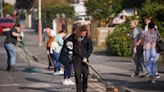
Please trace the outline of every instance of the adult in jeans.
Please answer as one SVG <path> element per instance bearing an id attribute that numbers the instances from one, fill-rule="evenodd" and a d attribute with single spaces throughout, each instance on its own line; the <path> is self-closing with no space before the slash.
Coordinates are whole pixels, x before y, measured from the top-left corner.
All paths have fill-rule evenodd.
<path id="1" fill-rule="evenodd" d="M 143 44 L 141 42 L 141 37 L 142 33 L 140 28 L 138 26 L 138 20 L 132 20 L 130 24 L 130 25 L 132 29 L 132 31 L 130 35 L 131 41 L 132 55 L 132 61 L 134 65 L 133 68 L 134 66 L 134 73 L 130 76 L 132 77 L 139 76 L 139 74 L 141 71 L 143 75 L 143 69 L 142 65 L 144 61 L 143 56 Z"/>
<path id="2" fill-rule="evenodd" d="M 66 34 L 65 30 L 60 31 L 55 37 L 54 40 L 51 45 L 50 49 L 50 53 L 52 53 L 52 58 L 54 62 L 54 71 L 53 75 L 58 75 L 63 74 L 63 71 L 61 69 L 61 63 L 59 62 L 59 58 L 61 51 L 62 48 L 64 43 L 64 38 L 66 35 Z"/>
<path id="3" fill-rule="evenodd" d="M 156 59 L 157 55 L 156 48 L 156 43 L 158 36 L 158 32 L 154 30 L 155 24 L 152 22 L 151 21 L 148 25 L 148 30 L 143 33 L 142 38 L 143 43 L 144 41 L 144 46 L 146 61 L 146 65 L 147 71 L 149 75 L 149 81 L 152 83 L 156 83 L 155 79 L 156 69 L 156 64 L 157 60 Z"/>
<path id="4" fill-rule="evenodd" d="M 144 32 L 147 31 L 148 31 L 148 24 L 152 21 L 153 21 L 151 16 L 147 16 L 145 19 L 145 25 L 146 23 L 145 27 Z M 160 78 L 160 76 L 158 72 L 158 67 L 155 68 L 157 68 L 156 75 L 155 74 L 156 78 Z M 158 61 L 159 59 L 160 53 L 158 51 L 157 54 L 156 60 Z M 157 29 L 157 26 L 155 24 L 154 29 L 155 30 L 159 33 Z M 145 51 L 143 52 L 145 53 Z M 146 72 L 145 74 L 147 74 Z M 160 34 L 159 35 L 160 37 Z M 145 55 L 146 54 L 144 54 L 144 55 Z"/>
<path id="5" fill-rule="evenodd" d="M 73 42 L 73 64 L 75 73 L 75 77 L 77 92 L 87 92 L 88 85 L 88 81 L 89 69 L 88 64 L 85 63 L 88 62 L 88 59 L 92 52 L 93 48 L 92 41 L 90 37 L 90 31 L 87 25 L 81 25 L 83 26 L 78 26 L 76 30 L 71 36 L 67 38 L 68 40 Z"/>
<path id="6" fill-rule="evenodd" d="M 7 56 L 7 71 L 15 71 L 16 59 L 16 47 L 17 41 L 20 41 L 20 38 L 21 34 L 20 33 L 22 29 L 21 28 L 20 24 L 17 24 L 12 28 L 11 29 L 8 33 L 7 31 L 6 38 L 4 44 L 5 50 L 6 48 Z"/>

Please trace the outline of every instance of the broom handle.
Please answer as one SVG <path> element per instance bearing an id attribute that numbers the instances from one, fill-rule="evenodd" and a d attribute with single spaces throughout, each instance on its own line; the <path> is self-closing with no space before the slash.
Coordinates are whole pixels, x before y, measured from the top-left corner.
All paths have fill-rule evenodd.
<path id="1" fill-rule="evenodd" d="M 107 82 L 103 79 L 99 73 L 87 62 L 83 62 L 86 64 L 96 73 L 105 84 L 107 86 L 109 86 Z"/>
<path id="2" fill-rule="evenodd" d="M 28 67 L 30 67 L 30 64 L 27 56 L 27 52 L 25 48 L 25 45 L 22 39 L 22 37 L 20 43 L 21 43 L 26 57 L 26 62 L 28 63 Z"/>

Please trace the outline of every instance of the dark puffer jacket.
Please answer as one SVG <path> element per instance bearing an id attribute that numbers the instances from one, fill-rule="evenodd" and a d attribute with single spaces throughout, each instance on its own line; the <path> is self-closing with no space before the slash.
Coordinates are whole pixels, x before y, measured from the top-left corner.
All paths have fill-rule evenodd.
<path id="1" fill-rule="evenodd" d="M 91 38 L 85 37 L 84 38 L 82 41 L 77 41 L 79 40 L 75 39 L 75 34 L 73 34 L 69 36 L 66 40 L 66 41 L 70 41 L 73 42 L 73 62 L 81 62 L 83 58 L 87 58 L 88 59 L 92 52 L 93 48 L 93 46 Z"/>
<path id="2" fill-rule="evenodd" d="M 66 46 L 67 40 L 66 41 L 65 39 L 64 44 L 62 48 L 61 53 L 59 58 L 59 62 L 63 64 L 64 66 L 67 65 L 71 64 L 72 62 L 72 57 L 73 59 L 72 55 L 69 54 L 70 50 L 71 51 L 73 52 L 74 51 L 70 49 Z"/>

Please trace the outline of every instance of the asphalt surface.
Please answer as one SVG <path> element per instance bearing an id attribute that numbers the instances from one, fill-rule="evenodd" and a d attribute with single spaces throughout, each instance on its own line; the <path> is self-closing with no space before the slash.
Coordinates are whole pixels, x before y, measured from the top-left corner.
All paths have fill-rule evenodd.
<path id="1" fill-rule="evenodd" d="M 0 63 L 1 61 L 0 68 L 0 92 L 12 92 L 10 91 L 19 92 L 76 92 L 76 88 L 74 84 L 74 86 L 63 86 L 62 83 L 64 80 L 63 75 L 58 76 L 54 76 L 53 73 L 53 71 L 48 71 L 47 69 L 48 63 L 47 58 L 46 51 L 44 47 L 40 47 L 38 46 L 35 37 L 37 38 L 37 36 L 35 34 L 33 38 L 31 34 L 32 33 L 26 33 L 30 35 L 28 36 L 27 40 L 26 37 L 24 40 L 29 56 L 28 58 L 30 63 L 30 67 L 36 67 L 34 68 L 38 71 L 34 72 L 25 72 L 24 70 L 28 68 L 28 64 L 27 64 L 23 48 L 19 47 L 19 45 L 18 43 L 17 50 L 17 60 L 16 69 L 19 71 L 15 72 L 7 72 L 6 69 L 6 61 L 7 57 L 6 52 L 3 46 L 4 39 L 5 37 L 4 36 L 0 36 Z M 87 84 L 89 85 L 88 91 L 91 92 L 104 92 L 104 88 L 106 87 L 100 86 L 103 84 L 94 79 L 90 78 L 89 81 L 91 83 Z M 74 76 L 73 76 L 70 78 L 74 81 Z M 28 39 L 30 36 L 31 38 L 32 39 Z M 35 40 L 31 40 L 34 39 L 35 39 Z"/>
<path id="2" fill-rule="evenodd" d="M 52 74 L 53 72 L 46 69 L 48 65 L 48 62 L 46 52 L 44 45 L 40 47 L 38 45 L 37 36 L 33 31 L 29 31 L 29 33 L 27 29 L 27 32 L 25 32 L 25 36 L 24 41 L 27 49 L 30 56 L 30 62 L 31 66 L 36 67 L 38 71 L 37 73 L 32 73 L 24 72 L 23 70 L 29 66 L 25 62 L 25 58 L 24 53 L 22 48 L 18 47 L 17 48 L 17 68 L 18 72 L 6 72 L 5 67 L 6 69 L 6 53 L 3 47 L 4 36 L 0 36 L 0 63 L 1 61 L 0 68 L 0 92 L 9 92 L 14 90 L 14 92 L 75 92 L 75 86 L 63 86 L 62 84 L 63 80 L 63 76 L 53 76 Z M 164 92 L 164 71 L 163 64 L 159 64 L 158 66 L 160 75 L 160 79 L 157 79 L 157 83 L 155 84 L 149 84 L 146 78 L 131 78 L 130 76 L 132 72 L 132 65 L 130 61 L 130 58 L 122 57 L 108 56 L 101 54 L 102 55 L 95 53 L 97 54 L 92 54 L 90 58 L 90 62 L 92 66 L 102 77 L 109 84 L 111 84 L 119 88 L 119 92 L 125 92 L 123 91 L 127 90 L 130 92 Z M 105 92 L 105 87 L 100 78 L 90 69 L 90 73 L 93 75 L 94 79 L 92 78 L 89 79 L 89 92 Z M 72 77 L 72 80 L 74 80 L 74 77 Z"/>

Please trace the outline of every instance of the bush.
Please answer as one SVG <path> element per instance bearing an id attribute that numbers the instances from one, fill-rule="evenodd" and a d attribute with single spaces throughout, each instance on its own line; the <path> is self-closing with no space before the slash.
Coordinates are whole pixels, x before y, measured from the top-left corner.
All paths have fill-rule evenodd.
<path id="1" fill-rule="evenodd" d="M 109 34 L 106 40 L 106 45 L 107 49 L 111 54 L 119 56 L 129 56 L 131 55 L 130 42 L 129 36 L 126 34 L 130 33 L 130 29 L 131 30 L 129 26 L 130 25 L 125 24 L 121 24 L 121 25 L 116 26 L 116 28 L 114 29 L 112 34 Z"/>

